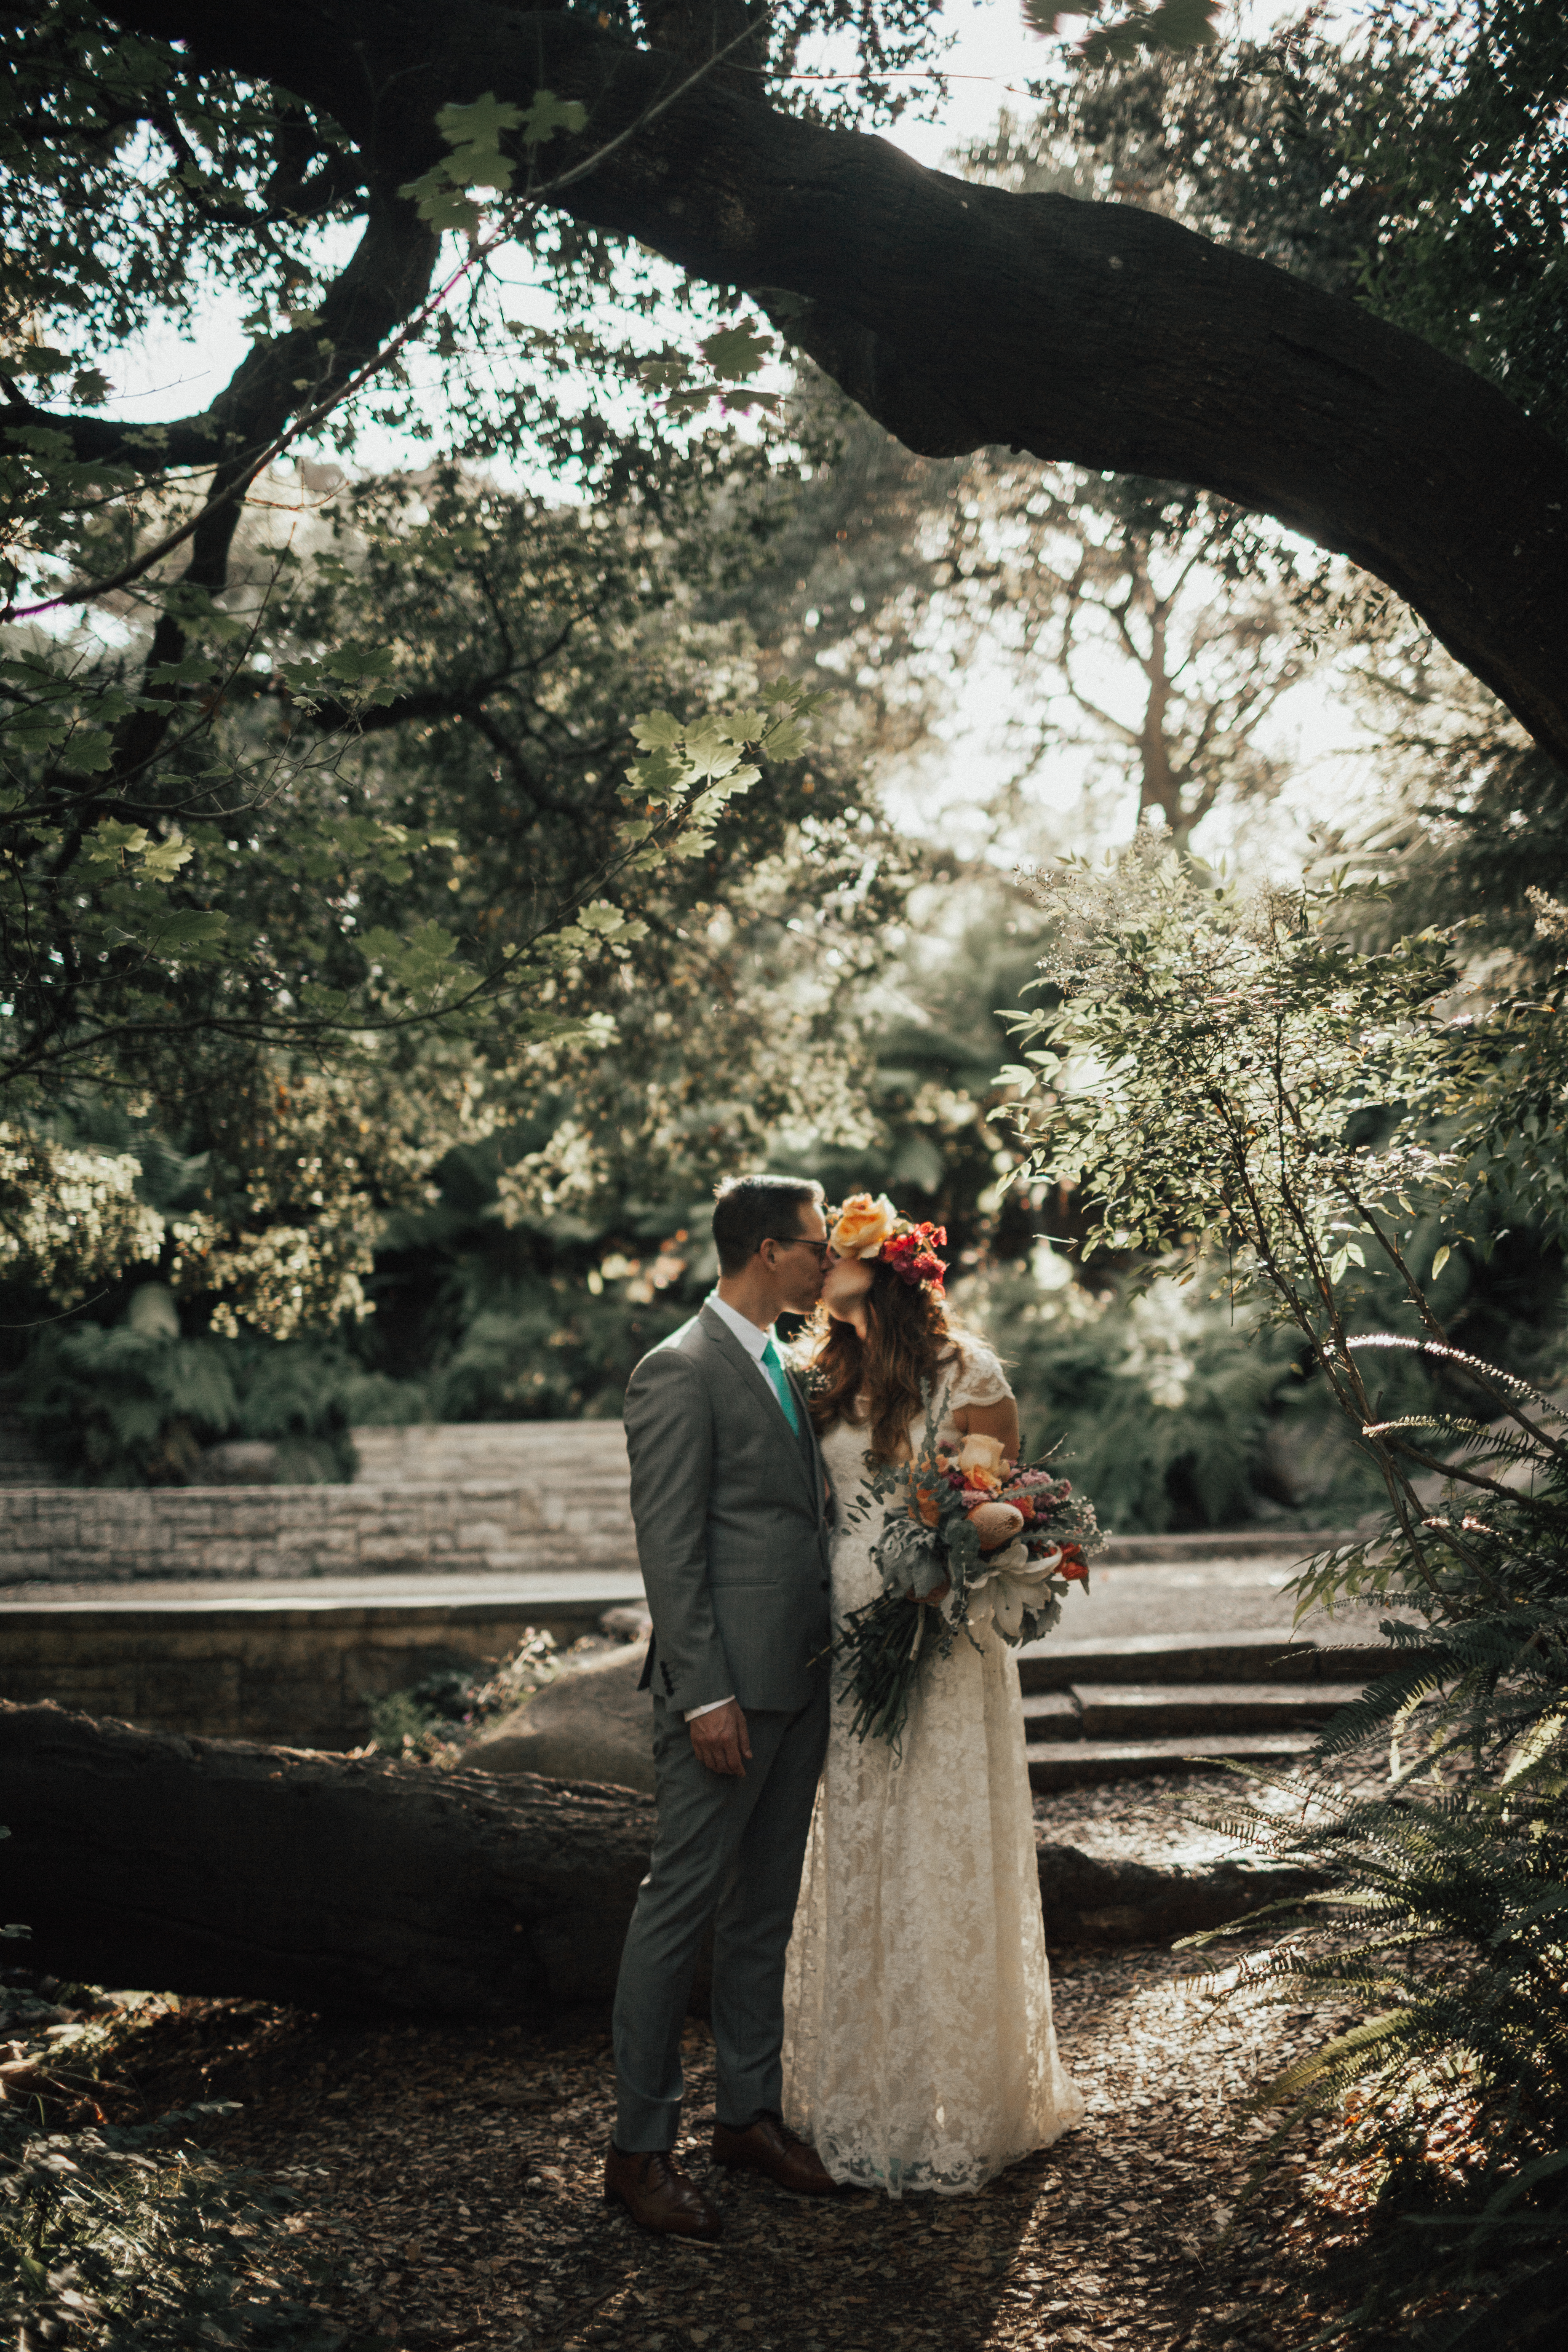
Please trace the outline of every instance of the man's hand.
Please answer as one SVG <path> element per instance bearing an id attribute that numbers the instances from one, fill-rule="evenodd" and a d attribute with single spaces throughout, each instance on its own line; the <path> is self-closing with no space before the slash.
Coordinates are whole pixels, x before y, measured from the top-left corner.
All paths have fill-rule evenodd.
<path id="1" fill-rule="evenodd" d="M 697 1717 L 688 1726 L 697 1760 L 711 1772 L 731 1777 L 745 1777 L 745 1764 L 752 1757 L 745 1716 L 738 1703 L 734 1700 Z"/>

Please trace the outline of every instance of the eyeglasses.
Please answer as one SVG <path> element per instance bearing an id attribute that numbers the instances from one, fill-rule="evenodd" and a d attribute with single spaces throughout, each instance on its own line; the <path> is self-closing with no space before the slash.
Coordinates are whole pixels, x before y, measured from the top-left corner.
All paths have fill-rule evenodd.
<path id="1" fill-rule="evenodd" d="M 804 1246 L 813 1251 L 819 1264 L 826 1264 L 831 1249 L 831 1243 L 825 1239 L 820 1241 L 800 1236 L 765 1236 L 764 1239 L 773 1241 L 781 1247 Z"/>

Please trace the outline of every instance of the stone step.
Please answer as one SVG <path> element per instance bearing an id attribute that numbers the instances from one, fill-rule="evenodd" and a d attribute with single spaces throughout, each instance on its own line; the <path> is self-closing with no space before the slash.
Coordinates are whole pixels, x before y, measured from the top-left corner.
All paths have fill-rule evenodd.
<path id="1" fill-rule="evenodd" d="M 1083 1721 L 1078 1695 L 1073 1691 L 1047 1692 L 1025 1699 L 1025 1730 L 1026 1742 L 1079 1740 L 1083 1735 Z"/>
<path id="2" fill-rule="evenodd" d="M 1122 1685 L 1250 1682 L 1261 1676 L 1346 1682 L 1368 1677 L 1416 1661 L 1420 1653 L 1395 1649 L 1388 1643 L 1342 1643 L 1268 1629 L 1239 1628 L 1217 1633 L 1124 1635 L 1102 1639 L 1064 1640 L 1053 1635 L 1016 1652 L 1021 1684 L 1026 1695 L 1052 1690 L 1064 1691 L 1089 1683 Z"/>
<path id="3" fill-rule="evenodd" d="M 1360 1698 L 1363 1685 L 1316 1682 L 1293 1687 L 1248 1683 L 1205 1684 L 1198 1686 L 1088 1685 L 1074 1694 L 1079 1703 L 1084 1738 L 1094 1739 L 1227 1735 L 1234 1732 L 1314 1730 L 1342 1707 Z"/>
<path id="4" fill-rule="evenodd" d="M 1110 1535 L 1105 1552 L 1098 1557 L 1093 1566 L 1106 1565 L 1278 1559 L 1296 1564 L 1321 1552 L 1364 1539 L 1355 1530 L 1250 1528 L 1207 1530 L 1199 1533 Z"/>
<path id="5" fill-rule="evenodd" d="M 1284 1765 L 1308 1755 L 1313 1743 L 1306 1733 L 1264 1732 L 1223 1735 L 1209 1738 L 1163 1738 L 1137 1741 L 1077 1739 L 1030 1742 L 1026 1748 L 1030 1782 L 1036 1791 L 1047 1791 L 1165 1774 L 1209 1770 L 1224 1760 Z"/>
<path id="6" fill-rule="evenodd" d="M 1312 1729 L 1361 1696 L 1362 1685 L 1313 1682 L 1278 1684 L 1256 1683 L 1184 1685 L 1087 1685 L 1064 1692 L 1047 1692 L 1025 1700 L 1026 1734 L 1028 1740 L 1147 1738 L 1252 1731 Z"/>
<path id="7" fill-rule="evenodd" d="M 410 1425 L 395 1427 L 358 1426 L 351 1432 L 358 1457 L 356 1483 L 374 1486 L 451 1485 L 479 1478 L 525 1484 L 538 1477 L 564 1475 L 625 1492 L 630 1482 L 623 1424 L 618 1420 Z"/>

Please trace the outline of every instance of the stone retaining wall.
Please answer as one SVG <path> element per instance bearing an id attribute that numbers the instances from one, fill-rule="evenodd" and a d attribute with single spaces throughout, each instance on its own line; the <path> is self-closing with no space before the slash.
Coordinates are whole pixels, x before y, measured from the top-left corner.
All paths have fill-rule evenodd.
<path id="1" fill-rule="evenodd" d="M 357 1483 L 375 1485 L 447 1485 L 480 1479 L 526 1484 L 542 1475 L 618 1479 L 625 1484 L 628 1476 L 624 1428 L 619 1420 L 571 1422 L 487 1423 L 357 1427 L 351 1432 L 358 1458 Z"/>
<path id="2" fill-rule="evenodd" d="M 176 1608 L 74 1603 L 0 1613 L 0 1696 L 25 1705 L 48 1699 L 89 1714 L 195 1736 L 250 1738 L 286 1745 L 342 1748 L 369 1737 L 371 1702 L 447 1668 L 468 1669 L 506 1656 L 529 1627 L 551 1631 L 563 1645 L 595 1627 L 603 1604 L 596 1599 L 579 1603 L 484 1602 L 467 1605 L 310 1605 L 256 1608 L 190 1602 Z"/>
<path id="3" fill-rule="evenodd" d="M 363 1574 L 460 1574 L 499 1570 L 556 1572 L 636 1568 L 636 1551 L 624 1477 L 583 1482 L 558 1472 L 525 1486 L 478 1480 L 452 1486 L 371 1486 L 156 1489 L 0 1488 L 0 1586 L 100 1584 L 150 1580 L 258 1580 Z"/>

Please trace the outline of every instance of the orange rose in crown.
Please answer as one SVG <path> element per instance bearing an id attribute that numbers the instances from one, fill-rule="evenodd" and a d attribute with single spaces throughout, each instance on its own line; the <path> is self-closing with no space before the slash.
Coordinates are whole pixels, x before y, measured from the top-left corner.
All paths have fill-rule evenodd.
<path id="1" fill-rule="evenodd" d="M 827 1211 L 830 1245 L 840 1259 L 877 1260 L 888 1265 L 910 1287 L 928 1283 L 935 1296 L 942 1295 L 946 1267 L 938 1252 L 947 1244 L 946 1228 L 929 1223 L 912 1224 L 900 1215 L 887 1196 L 860 1192 L 849 1197 L 839 1209 Z"/>
<path id="2" fill-rule="evenodd" d="M 880 1255 L 884 1244 L 900 1223 L 899 1213 L 886 1195 L 875 1198 L 863 1192 L 850 1196 L 843 1204 L 830 1228 L 829 1241 L 838 1258 L 875 1259 Z"/>

